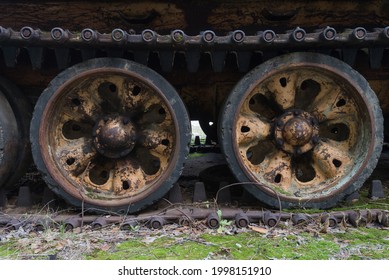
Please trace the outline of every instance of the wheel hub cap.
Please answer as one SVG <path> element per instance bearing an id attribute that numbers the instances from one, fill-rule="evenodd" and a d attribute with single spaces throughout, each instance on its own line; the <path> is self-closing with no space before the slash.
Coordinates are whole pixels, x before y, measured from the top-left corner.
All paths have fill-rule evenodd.
<path id="1" fill-rule="evenodd" d="M 96 123 L 93 133 L 93 139 L 94 145 L 99 153 L 109 158 L 118 158 L 123 157 L 127 155 L 132 151 L 135 146 L 136 140 L 136 130 L 133 124 L 127 117 L 119 116 L 106 116 Z"/>
<path id="2" fill-rule="evenodd" d="M 311 125 L 304 119 L 299 117 L 296 117 L 291 119 L 287 122 L 283 128 L 282 133 L 283 137 L 287 143 L 288 143 L 293 146 L 302 146 L 309 142 L 313 132 L 313 129 Z"/>
<path id="3" fill-rule="evenodd" d="M 309 113 L 301 110 L 292 110 L 284 114 L 276 120 L 274 134 L 276 142 L 279 148 L 290 154 L 300 154 L 305 153 L 309 151 L 318 143 L 319 139 L 318 133 L 319 129 L 317 120 Z"/>

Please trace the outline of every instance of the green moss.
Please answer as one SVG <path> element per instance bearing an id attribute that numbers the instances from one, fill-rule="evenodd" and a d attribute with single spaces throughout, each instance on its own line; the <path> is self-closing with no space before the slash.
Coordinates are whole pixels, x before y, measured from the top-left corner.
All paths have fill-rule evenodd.
<path id="1" fill-rule="evenodd" d="M 302 259 L 315 260 L 338 259 L 389 259 L 389 231 L 385 230 L 368 228 L 349 229 L 345 232 L 315 236 L 309 233 L 292 234 L 288 235 L 282 234 L 270 237 L 254 232 L 241 233 L 236 235 L 204 234 L 194 240 L 187 237 L 160 237 L 150 243 L 146 243 L 139 238 L 121 243 L 109 251 L 94 251 L 87 259 L 145 259 L 149 260 L 158 259 L 189 259 L 238 259 L 242 260 L 259 259 Z"/>
<path id="2" fill-rule="evenodd" d="M 337 239 L 340 244 L 341 248 L 341 253 L 336 257 L 340 259 L 389 259 L 389 231 L 380 229 L 372 228 L 359 228 L 357 229 L 350 229 L 346 232 L 342 233 L 337 233 L 331 236 L 332 238 Z"/>
<path id="3" fill-rule="evenodd" d="M 204 259 L 207 255 L 207 246 L 191 241 L 187 241 L 180 244 L 174 244 L 178 242 L 176 239 L 163 237 L 158 239 L 150 244 L 145 244 L 138 239 L 124 242 L 116 246 L 114 250 L 106 252 L 107 251 L 96 251 L 91 255 L 86 258 L 91 259 L 106 259 L 110 260 L 119 259 L 145 260 L 166 259 Z"/>
<path id="4" fill-rule="evenodd" d="M 13 259 L 17 256 L 18 250 L 16 246 L 13 242 L 8 242 L 4 243 L 0 243 L 0 259 Z"/>
<path id="5" fill-rule="evenodd" d="M 266 238 L 261 235 L 249 233 L 236 236 L 225 236 L 221 237 L 217 236 L 209 236 L 204 239 L 215 242 L 217 238 L 220 245 L 226 248 L 234 248 L 231 252 L 232 259 L 328 259 L 330 255 L 338 251 L 338 247 L 334 244 L 327 240 L 314 238 L 306 233 L 299 236 L 295 235 L 281 236 L 270 238 Z M 237 241 L 240 246 L 236 247 Z"/>
<path id="6" fill-rule="evenodd" d="M 196 152 L 194 153 L 190 153 L 188 157 L 191 158 L 197 158 L 205 156 L 207 154 L 202 153 L 198 153 Z"/>

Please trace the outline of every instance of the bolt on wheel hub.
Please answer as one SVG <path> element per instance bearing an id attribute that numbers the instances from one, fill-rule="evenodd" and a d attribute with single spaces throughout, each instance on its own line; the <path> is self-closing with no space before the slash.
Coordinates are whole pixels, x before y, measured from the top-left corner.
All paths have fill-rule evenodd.
<path id="1" fill-rule="evenodd" d="M 317 120 L 310 114 L 302 110 L 294 110 L 287 112 L 277 119 L 275 123 L 274 135 L 278 146 L 280 148 L 286 152 L 292 154 L 300 154 L 305 153 L 311 150 L 318 142 L 318 136 L 319 128 Z"/>
<path id="2" fill-rule="evenodd" d="M 135 146 L 136 142 L 136 131 L 134 126 L 130 120 L 126 117 L 118 116 L 107 116 L 98 121 L 94 128 L 93 135 L 93 141 L 94 145 L 99 153 L 109 158 L 118 158 L 123 157 L 127 155 L 132 151 Z"/>

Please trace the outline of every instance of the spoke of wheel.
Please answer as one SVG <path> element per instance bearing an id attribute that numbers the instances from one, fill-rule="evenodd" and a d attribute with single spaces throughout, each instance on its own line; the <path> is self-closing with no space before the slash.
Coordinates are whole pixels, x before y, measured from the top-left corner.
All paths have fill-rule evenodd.
<path id="1" fill-rule="evenodd" d="M 146 184 L 146 175 L 142 172 L 141 168 L 134 168 L 134 162 L 129 160 L 121 160 L 117 162 L 117 165 L 113 173 L 112 187 L 112 191 L 117 195 L 122 194 L 129 194 L 134 195 L 142 191 Z"/>
<path id="2" fill-rule="evenodd" d="M 86 86 L 85 86 L 84 90 L 89 99 L 94 99 L 96 103 L 100 105 L 104 113 L 114 113 L 121 112 L 122 106 L 122 100 L 123 86 L 123 78 L 119 76 L 102 76 L 100 77 L 96 77 Z"/>
<path id="3" fill-rule="evenodd" d="M 63 141 L 61 147 L 57 147 L 56 156 L 64 169 L 71 173 L 72 175 L 77 177 L 85 171 L 93 159 L 97 156 L 97 152 L 92 148 L 92 143 L 90 139 L 80 138 L 75 140 L 67 141 Z"/>
<path id="4" fill-rule="evenodd" d="M 134 109 L 144 105 L 144 100 L 146 100 L 150 98 L 150 94 L 148 88 L 142 84 L 138 82 L 131 80 L 126 80 L 123 84 L 123 92 L 122 96 L 123 100 L 123 105 L 127 110 L 132 109 Z"/>
<path id="5" fill-rule="evenodd" d="M 343 175 L 349 165 L 353 162 L 349 155 L 340 147 L 336 141 L 330 140 L 322 141 L 314 148 L 313 153 L 313 157 L 315 166 L 319 167 L 326 176 L 328 178 L 332 178 Z"/>
<path id="6" fill-rule="evenodd" d="M 71 114 L 80 118 L 81 119 L 89 119 L 95 122 L 102 112 L 101 104 L 102 100 L 97 94 L 92 94 L 85 90 L 81 90 L 74 96 L 70 96 L 68 103 L 71 107 L 71 111 L 75 113 Z"/>
<path id="7" fill-rule="evenodd" d="M 67 98 L 60 108 L 60 112 L 57 114 L 61 118 L 60 122 L 65 123 L 71 120 L 77 122 L 85 122 L 92 123 L 96 122 L 98 118 L 101 113 L 101 108 L 97 101 L 92 98 L 84 97 L 79 96 L 81 95 L 72 95 Z"/>
<path id="8" fill-rule="evenodd" d="M 166 107 L 161 104 L 161 100 L 156 101 L 158 100 L 155 99 L 155 103 L 151 103 L 148 107 L 146 107 L 144 112 L 141 117 L 139 121 L 139 124 L 143 125 L 156 124 L 160 124 L 171 123 L 172 119 L 170 114 Z"/>
<path id="9" fill-rule="evenodd" d="M 274 95 L 275 102 L 284 110 L 285 110 L 294 106 L 296 93 L 297 84 L 299 77 L 298 71 L 295 71 L 286 73 L 283 74 L 275 75 L 272 79 L 266 86 L 269 91 Z"/>
<path id="10" fill-rule="evenodd" d="M 354 101 L 346 96 L 343 90 L 339 87 L 335 85 L 331 84 L 322 85 L 322 90 L 308 109 L 310 111 L 317 117 L 320 122 L 326 120 L 331 120 L 342 119 L 348 116 L 356 116 L 358 111 Z"/>
<path id="11" fill-rule="evenodd" d="M 121 87 L 119 88 L 121 95 L 122 103 L 122 107 L 124 111 L 129 111 L 138 109 L 142 108 L 143 110 L 147 107 L 145 106 L 148 101 L 153 98 L 154 95 L 151 89 L 139 82 L 133 80 L 127 79 L 121 83 Z"/>
<path id="12" fill-rule="evenodd" d="M 173 150 L 174 137 L 171 131 L 165 130 L 157 131 L 159 130 L 152 130 L 150 129 L 142 131 L 141 143 L 142 147 L 146 148 L 149 154 L 154 157 L 159 159 L 159 163 L 160 167 L 159 168 L 163 170 L 167 167 L 168 163 L 169 156 Z"/>
<path id="13" fill-rule="evenodd" d="M 260 141 L 268 138 L 271 132 L 271 126 L 269 122 L 264 121 L 257 116 L 253 114 L 244 113 L 239 115 L 236 125 L 236 129 L 237 141 L 240 146 L 250 147 L 256 144 Z"/>
<path id="14" fill-rule="evenodd" d="M 96 78 L 98 79 L 88 80 L 82 82 L 73 90 L 73 94 L 69 95 L 68 99 L 68 103 L 73 109 L 76 113 L 83 114 L 88 117 L 96 121 L 96 118 L 102 114 L 102 107 L 101 107 L 103 100 L 99 94 L 99 86 L 105 81 L 100 78 Z"/>
<path id="15" fill-rule="evenodd" d="M 353 101 L 349 99 L 345 105 L 339 107 L 335 103 L 329 111 L 323 113 L 325 116 L 327 120 L 341 120 L 345 118 L 354 118 L 355 122 L 359 119 L 358 115 L 358 111 L 357 107 Z"/>
<path id="16" fill-rule="evenodd" d="M 123 83 L 123 92 L 122 96 L 123 100 L 123 105 L 127 107 L 127 109 L 134 109 L 142 107 L 144 110 L 153 104 L 161 104 L 162 102 L 161 98 L 154 92 L 154 88 L 153 90 L 139 82 L 129 80 Z"/>
<path id="17" fill-rule="evenodd" d="M 276 184 L 284 190 L 287 191 L 290 189 L 292 180 L 292 175 L 291 156 L 288 154 L 280 150 L 279 151 L 269 154 L 261 165 L 263 169 L 263 176 L 265 180 L 272 184 Z"/>
<path id="18" fill-rule="evenodd" d="M 139 139 L 139 144 L 146 148 L 150 149 L 154 149 L 160 146 L 161 145 L 165 147 L 171 147 L 172 144 L 174 140 L 174 136 L 172 132 L 172 130 L 167 129 L 171 127 L 163 127 L 163 126 L 157 129 L 155 126 L 150 127 L 150 128 L 142 130 L 141 135 Z"/>

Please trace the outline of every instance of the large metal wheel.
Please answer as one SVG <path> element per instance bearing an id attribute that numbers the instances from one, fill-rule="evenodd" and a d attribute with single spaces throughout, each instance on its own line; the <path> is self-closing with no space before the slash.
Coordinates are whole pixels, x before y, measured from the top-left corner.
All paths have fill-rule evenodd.
<path id="1" fill-rule="evenodd" d="M 65 70 L 54 79 L 40 97 L 36 105 L 31 125 L 31 137 L 33 156 L 38 168 L 44 175 L 45 180 L 54 191 L 74 205 L 99 210 L 107 210 L 119 212 L 135 212 L 151 204 L 162 197 L 171 187 L 181 174 L 183 163 L 187 155 L 190 138 L 190 122 L 184 105 L 173 87 L 157 73 L 146 67 L 123 59 L 101 58 L 88 61 Z"/>
<path id="2" fill-rule="evenodd" d="M 32 109 L 30 104 L 27 99 L 19 89 L 14 84 L 2 77 L 0 77 L 0 188 L 8 190 L 12 189 L 17 181 L 25 172 L 28 167 L 31 163 L 31 156 L 29 140 L 29 126 L 31 118 Z"/>
<path id="3" fill-rule="evenodd" d="M 279 201 L 283 208 L 303 207 L 328 208 L 333 206 L 346 195 L 360 188 L 375 166 L 380 155 L 383 139 L 383 119 L 378 100 L 365 79 L 345 63 L 329 56 L 310 53 L 292 53 L 268 61 L 254 69 L 239 81 L 230 94 L 223 109 L 219 125 L 219 134 L 223 151 L 234 175 L 241 182 L 255 182 L 246 187 L 255 197 L 273 207 L 279 207 Z"/>
<path id="4" fill-rule="evenodd" d="M 3 187 L 6 182 L 7 181 L 16 162 L 17 150 L 15 146 L 18 144 L 13 142 L 18 133 L 17 128 L 17 123 L 11 107 L 4 94 L 0 90 L 0 187 Z"/>

